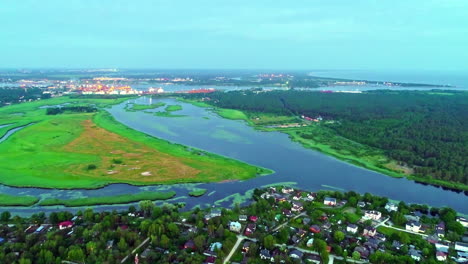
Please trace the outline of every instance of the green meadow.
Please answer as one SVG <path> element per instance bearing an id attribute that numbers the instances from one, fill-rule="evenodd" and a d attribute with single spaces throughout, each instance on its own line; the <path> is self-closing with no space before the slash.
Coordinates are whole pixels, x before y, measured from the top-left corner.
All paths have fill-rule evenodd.
<path id="1" fill-rule="evenodd" d="M 18 131 L 0 144 L 0 165 L 0 183 L 12 186 L 72 189 L 77 188 L 97 188 L 113 183 L 124 183 L 140 185 L 205 182 L 214 182 L 226 180 L 245 180 L 261 174 L 269 174 L 271 171 L 218 155 L 188 148 L 182 145 L 171 143 L 145 134 L 130 128 L 116 121 L 102 108 L 128 100 L 128 98 L 110 99 L 88 99 L 62 97 L 14 105 L 0 108 L 0 124 L 13 124 L 0 130 L 4 135 L 8 129 L 35 123 Z M 101 108 L 98 113 L 70 113 L 54 115 L 46 115 L 46 109 L 38 108 L 47 105 L 58 105 L 64 103 L 95 106 Z"/>

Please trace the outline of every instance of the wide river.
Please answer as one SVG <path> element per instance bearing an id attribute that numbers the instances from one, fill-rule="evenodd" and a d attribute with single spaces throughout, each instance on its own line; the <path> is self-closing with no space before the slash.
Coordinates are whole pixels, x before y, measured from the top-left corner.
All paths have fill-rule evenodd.
<path id="1" fill-rule="evenodd" d="M 198 107 L 171 99 L 155 100 L 143 97 L 114 106 L 108 110 L 118 121 L 134 129 L 159 138 L 208 151 L 274 170 L 275 174 L 253 178 L 252 180 L 222 183 L 192 184 L 137 187 L 124 184 L 113 184 L 98 190 L 48 190 L 33 188 L 17 188 L 0 186 L 0 192 L 15 194 L 26 194 L 38 196 L 42 198 L 52 197 L 67 198 L 112 195 L 118 193 L 131 193 L 143 190 L 174 190 L 178 193 L 172 202 L 185 202 L 189 209 L 198 205 L 203 207 L 215 205 L 229 206 L 236 202 L 245 202 L 254 188 L 280 183 L 292 184 L 299 188 L 313 191 L 322 189 L 335 190 L 352 190 L 362 193 L 366 192 L 410 203 L 420 203 L 438 207 L 449 206 L 463 213 L 468 213 L 468 197 L 462 192 L 455 192 L 432 186 L 420 184 L 406 179 L 397 179 L 355 166 L 320 153 L 303 147 L 299 144 L 291 141 L 286 134 L 278 132 L 263 132 L 255 130 L 244 122 L 224 119 L 207 109 Z M 175 113 L 186 117 L 162 117 L 143 112 L 127 112 L 124 108 L 127 103 L 149 104 L 161 101 L 170 104 L 179 104 L 184 109 Z M 40 211 L 56 211 L 64 208 L 55 206 L 53 207 L 9 208 L 13 213 L 28 214 Z M 186 195 L 195 186 L 209 190 L 204 196 L 196 198 Z M 96 210 L 123 209 L 129 205 L 116 205 L 114 206 L 95 206 Z M 66 209 L 74 211 L 82 208 Z M 149 111 L 161 111 L 157 109 Z"/>

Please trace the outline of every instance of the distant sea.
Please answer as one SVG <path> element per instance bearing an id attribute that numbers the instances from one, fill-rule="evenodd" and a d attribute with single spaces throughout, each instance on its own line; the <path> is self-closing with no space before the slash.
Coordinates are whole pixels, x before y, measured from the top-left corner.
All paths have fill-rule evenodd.
<path id="1" fill-rule="evenodd" d="M 391 71 L 383 71 L 377 70 L 373 71 L 369 70 L 318 70 L 309 72 L 311 76 L 326 77 L 360 80 L 379 81 L 385 81 L 409 83 L 418 83 L 438 85 L 451 85 L 458 89 L 468 89 L 468 71 Z"/>

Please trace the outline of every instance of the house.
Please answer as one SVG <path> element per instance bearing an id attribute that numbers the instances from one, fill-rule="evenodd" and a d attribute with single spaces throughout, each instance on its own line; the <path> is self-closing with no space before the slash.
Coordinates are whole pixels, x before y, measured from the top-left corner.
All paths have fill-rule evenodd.
<path id="1" fill-rule="evenodd" d="M 271 260 L 272 258 L 270 251 L 266 249 L 263 249 L 261 250 L 259 255 L 262 260 Z"/>
<path id="2" fill-rule="evenodd" d="M 151 252 L 152 252 L 150 248 L 146 248 L 141 254 L 140 257 L 144 259 L 148 257 Z"/>
<path id="3" fill-rule="evenodd" d="M 436 254 L 436 259 L 439 261 L 446 261 L 447 259 L 448 254 L 440 251 L 437 251 Z"/>
<path id="4" fill-rule="evenodd" d="M 366 259 L 369 257 L 370 253 L 368 249 L 364 247 L 361 246 L 357 246 L 355 249 L 355 251 L 359 253 L 361 257 L 361 258 Z"/>
<path id="5" fill-rule="evenodd" d="M 183 247 L 185 249 L 195 250 L 196 248 L 195 244 L 193 240 L 190 240 L 186 242 L 185 243 Z"/>
<path id="6" fill-rule="evenodd" d="M 307 233 L 308 232 L 302 229 L 298 229 L 300 230 L 297 232 L 297 235 L 301 238 L 303 238 Z"/>
<path id="7" fill-rule="evenodd" d="M 460 251 L 463 252 L 468 253 L 468 245 L 467 243 L 457 242 L 455 244 L 455 249 L 456 251 Z"/>
<path id="8" fill-rule="evenodd" d="M 325 230 L 329 230 L 331 227 L 332 226 L 331 223 L 327 222 L 328 223 L 324 223 L 322 226 L 323 229 Z"/>
<path id="9" fill-rule="evenodd" d="M 372 210 L 373 211 L 366 211 L 363 218 L 372 220 L 378 221 L 382 216 L 381 212 Z"/>
<path id="10" fill-rule="evenodd" d="M 361 201 L 357 203 L 357 206 L 361 208 L 364 208 L 366 205 L 366 203 L 362 201 Z"/>
<path id="11" fill-rule="evenodd" d="M 303 204 L 299 202 L 293 201 L 292 204 L 292 209 L 290 209 L 294 212 L 299 212 L 303 211 L 304 207 L 303 209 Z"/>
<path id="12" fill-rule="evenodd" d="M 296 245 L 297 244 L 300 242 L 300 237 L 296 236 L 298 235 L 293 235 L 293 237 L 291 239 L 292 244 Z"/>
<path id="13" fill-rule="evenodd" d="M 410 248 L 408 252 L 409 256 L 413 259 L 417 261 L 420 261 L 422 257 L 421 253 L 420 251 L 415 249 L 414 246 L 410 246 Z"/>
<path id="14" fill-rule="evenodd" d="M 239 215 L 239 221 L 245 222 L 246 220 L 247 222 L 247 215 Z"/>
<path id="15" fill-rule="evenodd" d="M 306 263 L 321 264 L 322 262 L 320 256 L 312 254 L 307 254 L 305 257 L 305 261 Z"/>
<path id="16" fill-rule="evenodd" d="M 438 237 L 444 237 L 445 235 L 445 223 L 442 221 L 438 223 L 435 228 L 435 231 Z"/>
<path id="17" fill-rule="evenodd" d="M 354 224 L 348 224 L 346 228 L 346 231 L 349 233 L 356 234 L 358 231 L 358 226 Z"/>
<path id="18" fill-rule="evenodd" d="M 207 256 L 207 257 L 203 263 L 204 264 L 214 264 L 216 261 L 216 256 Z"/>
<path id="19" fill-rule="evenodd" d="M 324 201 L 324 205 L 332 206 L 336 206 L 337 201 L 336 200 L 335 198 L 327 197 L 325 197 Z"/>
<path id="20" fill-rule="evenodd" d="M 229 225 L 229 230 L 232 232 L 240 233 L 242 225 L 241 227 L 241 224 L 238 222 L 230 222 Z"/>
<path id="21" fill-rule="evenodd" d="M 290 194 L 290 193 L 294 192 L 294 189 L 289 187 L 285 187 L 282 189 L 282 193 L 286 194 Z"/>
<path id="22" fill-rule="evenodd" d="M 221 210 L 217 209 L 215 209 L 211 211 L 211 216 L 212 218 L 221 216 Z"/>
<path id="23" fill-rule="evenodd" d="M 293 215 L 291 211 L 292 210 L 284 209 L 282 211 L 283 215 L 285 215 L 287 217 L 292 217 Z"/>
<path id="24" fill-rule="evenodd" d="M 316 195 L 315 193 L 308 193 L 307 195 L 307 199 L 310 200 L 314 201 L 313 200 L 315 199 Z"/>
<path id="25" fill-rule="evenodd" d="M 364 227 L 363 236 L 367 236 L 372 237 L 376 235 L 376 229 L 372 227 L 366 227 L 365 229 Z"/>
<path id="26" fill-rule="evenodd" d="M 399 249 L 403 246 L 402 245 L 399 241 L 395 240 L 394 240 L 392 244 L 392 247 L 396 249 L 397 250 L 401 250 Z"/>
<path id="27" fill-rule="evenodd" d="M 108 250 L 113 248 L 114 242 L 114 240 L 108 240 L 106 244 L 106 247 Z"/>
<path id="28" fill-rule="evenodd" d="M 406 223 L 405 229 L 409 231 L 415 232 L 419 232 L 421 227 L 421 223 L 416 221 L 410 221 Z"/>
<path id="29" fill-rule="evenodd" d="M 304 254 L 304 253 L 298 250 L 295 249 L 293 250 L 289 253 L 289 256 L 292 258 L 298 259 L 302 259 L 302 258 Z"/>
<path id="30" fill-rule="evenodd" d="M 460 223 L 466 228 L 468 228 L 468 219 L 467 219 L 464 217 L 458 216 L 456 219 L 456 221 Z"/>
<path id="31" fill-rule="evenodd" d="M 314 238 L 310 238 L 306 243 L 307 248 L 308 247 L 312 247 L 313 246 Z"/>
<path id="32" fill-rule="evenodd" d="M 248 224 L 244 232 L 245 235 L 248 236 L 252 235 L 255 231 L 256 229 L 256 225 L 252 223 Z"/>
<path id="33" fill-rule="evenodd" d="M 65 221 L 60 223 L 59 224 L 59 229 L 61 230 L 73 227 L 73 223 L 70 221 Z"/>
<path id="34" fill-rule="evenodd" d="M 303 218 L 302 222 L 304 225 L 308 225 L 310 223 L 311 219 L 309 218 Z"/>
<path id="35" fill-rule="evenodd" d="M 292 198 L 293 200 L 297 201 L 302 199 L 302 194 L 299 192 L 295 194 Z"/>
<path id="36" fill-rule="evenodd" d="M 309 229 L 311 232 L 316 233 L 320 233 L 321 231 L 320 227 L 317 225 L 312 225 Z"/>
<path id="37" fill-rule="evenodd" d="M 457 252 L 457 262 L 462 263 L 467 261 L 468 259 L 468 253 L 464 252 Z"/>
<path id="38" fill-rule="evenodd" d="M 218 242 L 215 242 L 211 244 L 209 248 L 210 251 L 212 252 L 216 252 L 216 250 L 218 250 L 222 249 L 222 243 Z"/>
<path id="39" fill-rule="evenodd" d="M 258 221 L 258 217 L 256 216 L 250 216 L 249 219 L 250 221 L 255 223 L 256 222 Z"/>
<path id="40" fill-rule="evenodd" d="M 251 243 L 250 241 L 246 241 L 246 243 L 245 241 L 242 248 L 242 252 L 248 253 L 247 252 L 249 251 Z"/>
<path id="41" fill-rule="evenodd" d="M 398 211 L 398 205 L 397 205 L 393 203 L 390 202 L 385 205 L 385 209 L 389 212 L 396 211 Z"/>

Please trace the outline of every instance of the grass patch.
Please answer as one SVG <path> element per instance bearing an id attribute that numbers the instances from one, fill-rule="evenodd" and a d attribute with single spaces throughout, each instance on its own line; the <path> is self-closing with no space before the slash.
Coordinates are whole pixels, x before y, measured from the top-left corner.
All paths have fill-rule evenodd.
<path id="1" fill-rule="evenodd" d="M 207 189 L 196 189 L 198 190 L 194 190 L 190 192 L 189 191 L 189 195 L 195 197 L 199 197 L 203 195 L 207 192 Z"/>
<path id="2" fill-rule="evenodd" d="M 248 117 L 247 116 L 244 112 L 238 110 L 230 109 L 217 108 L 215 111 L 218 115 L 224 118 L 234 120 L 242 120 L 249 121 Z"/>
<path id="3" fill-rule="evenodd" d="M 134 104 L 130 107 L 127 109 L 130 110 L 137 111 L 153 109 L 159 108 L 165 106 L 166 104 L 162 102 L 158 102 L 158 103 L 148 105 L 138 104 Z"/>
<path id="4" fill-rule="evenodd" d="M 119 204 L 123 204 L 137 202 L 144 200 L 149 200 L 153 201 L 158 200 L 166 200 L 172 198 L 177 194 L 173 191 L 169 192 L 142 192 L 134 194 L 127 194 L 112 196 L 97 197 L 93 197 L 70 199 L 46 199 L 39 202 L 39 205 L 44 206 L 51 206 L 62 205 L 68 207 L 90 206 L 97 205 Z"/>
<path id="5" fill-rule="evenodd" d="M 179 111 L 183 109 L 181 105 L 168 105 L 165 109 L 166 112 L 170 112 Z"/>
<path id="6" fill-rule="evenodd" d="M 36 197 L 30 196 L 16 196 L 5 194 L 0 194 L 0 206 L 31 206 L 37 203 L 40 200 Z"/>

